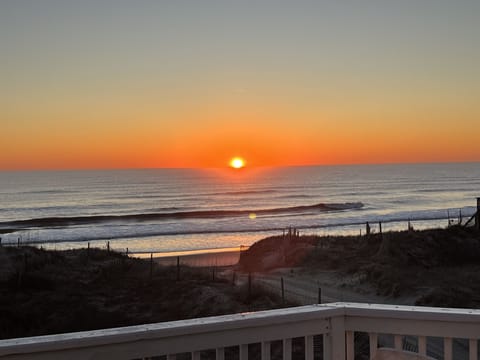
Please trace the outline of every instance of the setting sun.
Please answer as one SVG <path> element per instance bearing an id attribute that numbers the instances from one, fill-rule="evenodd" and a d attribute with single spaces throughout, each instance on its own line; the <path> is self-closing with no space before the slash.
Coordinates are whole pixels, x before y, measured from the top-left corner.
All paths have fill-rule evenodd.
<path id="1" fill-rule="evenodd" d="M 230 164 L 231 167 L 237 169 L 243 168 L 245 165 L 245 160 L 239 157 L 236 157 L 231 159 Z"/>

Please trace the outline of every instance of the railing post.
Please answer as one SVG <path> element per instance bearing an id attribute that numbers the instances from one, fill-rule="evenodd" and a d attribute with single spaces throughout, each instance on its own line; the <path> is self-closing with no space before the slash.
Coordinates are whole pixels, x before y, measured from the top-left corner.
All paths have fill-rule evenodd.
<path id="1" fill-rule="evenodd" d="M 324 360 L 330 360 L 345 359 L 345 320 L 345 316 L 338 316 L 330 318 L 330 332 L 324 336 Z"/>

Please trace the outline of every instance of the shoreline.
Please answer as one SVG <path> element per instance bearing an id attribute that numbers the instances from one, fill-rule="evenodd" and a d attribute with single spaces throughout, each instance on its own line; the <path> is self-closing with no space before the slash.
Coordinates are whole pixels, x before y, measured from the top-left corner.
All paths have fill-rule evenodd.
<path id="1" fill-rule="evenodd" d="M 191 255 L 186 252 L 212 253 L 221 251 L 217 249 L 230 249 L 235 250 L 239 247 L 244 246 L 248 247 L 265 238 L 278 235 L 287 230 L 289 226 L 285 228 L 265 229 L 243 231 L 176 234 L 167 234 L 127 236 L 120 236 L 108 238 L 98 237 L 87 240 L 70 239 L 65 241 L 65 238 L 44 240 L 37 239 L 39 229 L 0 229 L 0 244 L 4 246 L 11 246 L 24 245 L 51 250 L 69 250 L 85 248 L 89 246 L 95 248 L 107 248 L 107 243 L 111 243 L 109 248 L 119 252 L 128 252 L 128 254 L 145 254 L 137 257 L 149 257 L 152 252 L 155 257 Z M 386 219 L 377 219 L 368 222 L 373 233 L 379 231 L 379 223 L 381 223 L 385 232 L 396 232 L 408 229 L 410 224 L 416 230 L 424 230 L 442 228 L 446 228 L 454 222 L 459 222 L 453 215 L 449 218 L 427 219 L 394 220 Z M 332 223 L 312 226 L 292 225 L 296 229 L 301 231 L 301 235 L 314 236 L 350 236 L 365 235 L 365 221 L 338 224 Z M 188 249 L 194 240 L 204 243 L 204 248 L 192 250 L 170 250 L 181 246 Z M 465 215 L 463 219 L 465 221 L 469 219 L 471 215 Z"/>

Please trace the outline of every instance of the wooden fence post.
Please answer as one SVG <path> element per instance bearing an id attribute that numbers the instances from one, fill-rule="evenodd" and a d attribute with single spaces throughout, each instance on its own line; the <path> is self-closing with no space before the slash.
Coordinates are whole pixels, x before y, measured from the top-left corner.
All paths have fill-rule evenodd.
<path id="1" fill-rule="evenodd" d="M 150 260 L 150 280 L 152 280 L 153 274 L 153 253 L 151 253 Z"/>
<path id="2" fill-rule="evenodd" d="M 321 287 L 318 287 L 318 304 L 321 304 L 322 302 L 322 292 Z"/>
<path id="3" fill-rule="evenodd" d="M 180 279 L 180 256 L 177 256 L 177 273 L 176 280 L 179 281 Z"/>
<path id="4" fill-rule="evenodd" d="M 477 197 L 477 205 L 476 220 L 475 218 L 476 224 L 476 229 L 479 230 L 480 230 L 480 197 Z"/>
<path id="5" fill-rule="evenodd" d="M 252 275 L 249 271 L 248 278 L 248 297 L 250 298 L 252 294 Z"/>

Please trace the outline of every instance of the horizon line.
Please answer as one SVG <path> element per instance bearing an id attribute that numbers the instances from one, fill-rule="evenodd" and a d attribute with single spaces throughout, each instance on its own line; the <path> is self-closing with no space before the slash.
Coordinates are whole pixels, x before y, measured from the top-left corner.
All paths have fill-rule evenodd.
<path id="1" fill-rule="evenodd" d="M 19 169 L 11 168 L 0 169 L 0 172 L 37 172 L 84 171 L 114 171 L 137 170 L 222 170 L 243 171 L 247 171 L 250 169 L 285 168 L 304 167 L 324 167 L 347 166 L 378 166 L 401 165 L 420 165 L 443 164 L 471 164 L 480 163 L 480 160 L 467 160 L 463 161 L 430 161 L 408 162 L 383 162 L 361 163 L 344 163 L 328 164 L 324 163 L 308 164 L 297 164 L 275 165 L 254 165 L 239 169 L 231 169 L 227 166 L 208 166 L 202 167 L 182 166 L 174 167 L 170 166 L 162 167 L 90 167 L 68 168 L 17 168 Z"/>

